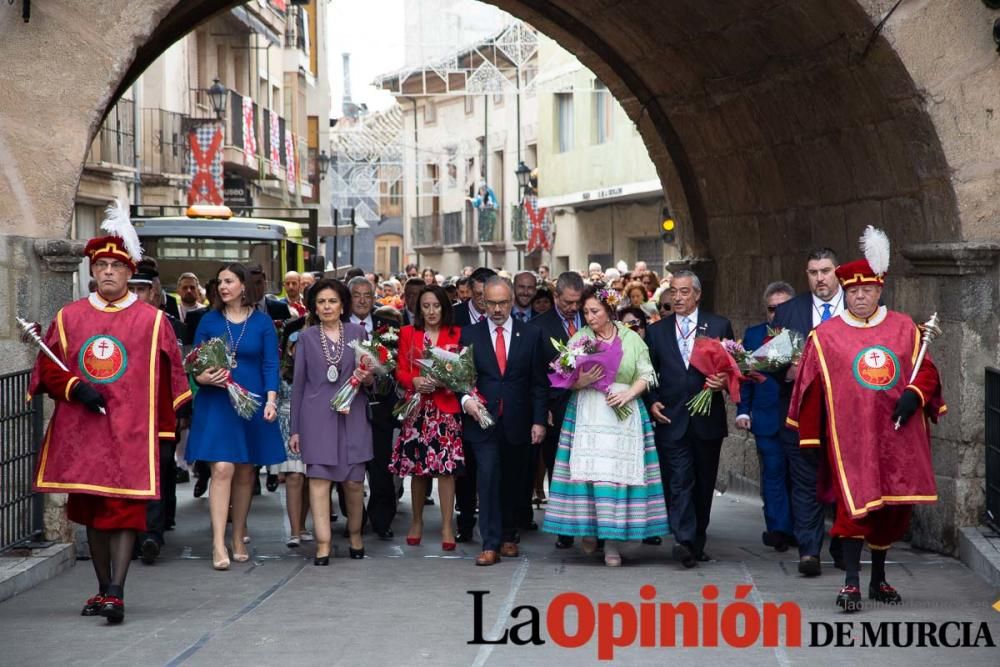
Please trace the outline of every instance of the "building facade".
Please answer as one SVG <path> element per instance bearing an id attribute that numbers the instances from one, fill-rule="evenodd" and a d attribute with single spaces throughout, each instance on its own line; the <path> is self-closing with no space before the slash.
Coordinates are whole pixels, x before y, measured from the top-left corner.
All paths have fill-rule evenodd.
<path id="1" fill-rule="evenodd" d="M 172 214 L 192 203 L 226 204 L 235 212 L 263 217 L 287 213 L 289 209 L 316 208 L 327 213 L 329 197 L 320 185 L 317 156 L 329 141 L 330 91 L 326 42 L 327 3 L 317 0 L 293 3 L 283 0 L 255 0 L 213 17 L 168 48 L 109 111 L 89 150 L 77 193 L 71 230 L 72 238 L 85 239 L 95 234 L 107 202 L 115 196 L 145 208 L 143 212 L 154 216 L 161 205 Z M 78 273 L 77 294 L 86 293 L 89 271 L 86 258 Z M 272 288 L 280 289 L 280 277 L 269 276 Z"/>

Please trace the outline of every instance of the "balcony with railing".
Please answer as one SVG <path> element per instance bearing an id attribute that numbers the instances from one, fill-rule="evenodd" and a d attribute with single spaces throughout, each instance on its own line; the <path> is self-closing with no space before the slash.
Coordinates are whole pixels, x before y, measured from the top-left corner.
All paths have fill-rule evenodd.
<path id="1" fill-rule="evenodd" d="M 411 238 L 414 249 L 418 250 L 423 253 L 442 252 L 442 222 L 440 214 L 434 213 L 429 215 L 419 216 L 411 218 Z"/>
<path id="2" fill-rule="evenodd" d="M 487 246 L 503 246 L 505 242 L 504 239 L 503 220 L 500 208 L 483 207 L 478 210 L 477 217 L 478 239 L 480 245 Z"/>
<path id="3" fill-rule="evenodd" d="M 511 239 L 514 244 L 519 246 L 527 244 L 528 236 L 528 216 L 522 204 L 511 205 Z"/>
<path id="4" fill-rule="evenodd" d="M 476 248 L 476 239 L 474 209 L 468 203 L 465 210 L 446 213 L 443 216 L 443 245 L 447 248 L 459 250 L 460 249 Z"/>
<path id="5" fill-rule="evenodd" d="M 190 149 L 186 129 L 187 117 L 183 114 L 166 110 L 148 108 L 141 111 L 142 134 L 141 169 L 144 181 L 154 180 L 158 177 L 169 178 L 186 177 L 188 172 L 188 160 Z"/>
<path id="6" fill-rule="evenodd" d="M 120 99 L 109 112 L 94 139 L 85 161 L 85 167 L 112 172 L 132 172 L 135 167 L 135 129 L 134 102 L 129 99 Z"/>

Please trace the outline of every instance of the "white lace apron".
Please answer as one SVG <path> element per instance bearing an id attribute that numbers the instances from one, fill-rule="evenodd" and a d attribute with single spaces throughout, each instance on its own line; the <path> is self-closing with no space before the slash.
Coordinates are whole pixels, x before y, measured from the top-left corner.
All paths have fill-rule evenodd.
<path id="1" fill-rule="evenodd" d="M 632 413 L 621 422 L 606 401 L 606 395 L 596 390 L 584 389 L 578 393 L 575 427 L 570 454 L 570 477 L 572 481 L 607 482 L 632 486 L 645 485 L 644 442 L 639 406 L 635 400 L 627 404 Z M 612 393 L 628 389 L 629 385 L 615 382 L 611 388 Z"/>

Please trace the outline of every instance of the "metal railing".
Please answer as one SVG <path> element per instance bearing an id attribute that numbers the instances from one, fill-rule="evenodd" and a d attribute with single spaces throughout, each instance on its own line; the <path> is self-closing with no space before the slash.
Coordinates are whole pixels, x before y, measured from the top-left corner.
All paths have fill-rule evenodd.
<path id="1" fill-rule="evenodd" d="M 109 112 L 91 146 L 86 159 L 87 163 L 98 165 L 104 164 L 117 165 L 135 168 L 135 131 L 134 102 L 129 99 L 120 99 Z"/>
<path id="2" fill-rule="evenodd" d="M 479 243 L 484 244 L 502 243 L 504 239 L 503 232 L 503 223 L 499 208 L 482 207 L 478 211 L 477 219 L 478 223 L 478 237 Z"/>
<path id="3" fill-rule="evenodd" d="M 528 216 L 522 204 L 513 204 L 511 207 L 511 240 L 515 243 L 522 243 L 527 241 L 528 237 Z"/>
<path id="4" fill-rule="evenodd" d="M 188 170 L 189 145 L 185 131 L 185 115 L 180 113 L 151 108 L 142 110 L 143 133 L 142 172 L 158 174 L 185 174 Z"/>
<path id="5" fill-rule="evenodd" d="M 26 399 L 31 371 L 21 371 L 0 376 L 0 490 L 0 552 L 37 537 L 43 528 L 42 495 L 32 493 L 32 483 L 43 424 L 42 401 L 41 396 L 36 396 L 28 403 Z"/>
<path id="6" fill-rule="evenodd" d="M 986 509 L 985 520 L 994 530 L 1000 533 L 1000 370 L 988 367 L 985 373 L 985 475 Z"/>
<path id="7" fill-rule="evenodd" d="M 443 214 L 443 242 L 445 246 L 451 246 L 472 245 L 474 236 L 472 228 L 472 222 L 471 218 L 467 218 L 463 211 L 456 211 Z"/>
<path id="8" fill-rule="evenodd" d="M 440 246 L 442 238 L 441 227 L 441 219 L 439 214 L 432 214 L 411 218 L 411 236 L 414 247 L 429 247 Z"/>

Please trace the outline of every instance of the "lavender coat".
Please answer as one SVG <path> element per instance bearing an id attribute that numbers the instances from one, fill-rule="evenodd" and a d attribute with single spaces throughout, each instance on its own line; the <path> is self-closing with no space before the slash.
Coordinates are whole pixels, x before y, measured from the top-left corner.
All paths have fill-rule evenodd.
<path id="1" fill-rule="evenodd" d="M 296 347 L 294 373 L 291 399 L 290 434 L 299 434 L 302 461 L 308 465 L 341 466 L 365 463 L 373 458 L 372 433 L 366 412 L 368 399 L 363 387 L 352 403 L 350 413 L 344 416 L 330 409 L 330 401 L 345 382 L 350 378 L 356 367 L 354 350 L 346 346 L 352 341 L 366 338 L 365 330 L 360 325 L 344 322 L 345 350 L 338 366 L 339 376 L 337 383 L 330 383 L 326 376 L 328 365 L 322 350 L 320 338 L 322 334 L 319 326 L 310 327 L 302 331 Z M 332 343 L 328 348 L 332 353 Z"/>

